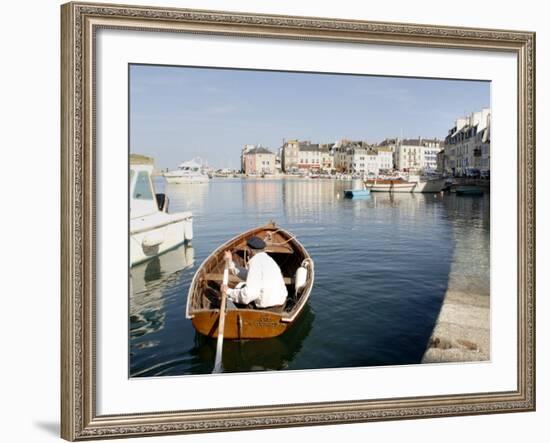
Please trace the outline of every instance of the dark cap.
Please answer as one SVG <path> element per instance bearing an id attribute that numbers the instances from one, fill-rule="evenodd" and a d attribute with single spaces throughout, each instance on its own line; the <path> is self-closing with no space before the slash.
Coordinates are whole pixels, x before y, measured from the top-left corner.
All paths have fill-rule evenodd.
<path id="1" fill-rule="evenodd" d="M 260 238 L 255 236 L 252 237 L 247 240 L 247 244 L 250 248 L 260 250 L 264 249 L 266 247 L 266 243 Z"/>

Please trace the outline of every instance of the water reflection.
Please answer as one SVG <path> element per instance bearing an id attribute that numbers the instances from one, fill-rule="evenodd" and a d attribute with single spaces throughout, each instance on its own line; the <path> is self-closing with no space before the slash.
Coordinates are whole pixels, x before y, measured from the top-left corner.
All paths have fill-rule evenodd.
<path id="1" fill-rule="evenodd" d="M 334 208 L 343 198 L 344 189 L 349 189 L 349 182 L 321 179 L 311 179 L 309 180 L 287 180 L 282 182 L 281 197 L 285 216 L 291 223 L 309 223 L 313 221 L 319 221 L 320 217 L 327 213 L 325 208 Z"/>
<path id="2" fill-rule="evenodd" d="M 182 184 L 166 184 L 164 190 L 170 198 L 170 212 L 187 211 L 203 211 L 208 198 L 208 195 L 210 187 L 208 182 L 204 183 Z"/>
<path id="3" fill-rule="evenodd" d="M 242 184 L 242 191 L 243 207 L 252 209 L 257 212 L 264 213 L 276 212 L 279 208 L 281 180 L 251 179 L 245 179 Z"/>
<path id="4" fill-rule="evenodd" d="M 165 321 L 165 305 L 164 288 L 177 283 L 177 272 L 194 265 L 194 250 L 192 246 L 182 245 L 178 247 L 137 266 L 131 268 L 131 276 L 132 290 L 130 296 L 130 329 L 131 337 L 139 337 L 163 329 Z M 139 346 L 145 346 L 142 342 Z"/>

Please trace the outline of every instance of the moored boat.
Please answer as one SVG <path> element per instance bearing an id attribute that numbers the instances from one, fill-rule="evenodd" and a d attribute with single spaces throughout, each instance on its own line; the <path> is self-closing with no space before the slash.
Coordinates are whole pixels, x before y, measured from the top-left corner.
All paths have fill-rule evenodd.
<path id="1" fill-rule="evenodd" d="M 344 190 L 344 197 L 349 198 L 366 197 L 370 195 L 370 190 L 368 189 L 352 189 L 348 190 Z"/>
<path id="2" fill-rule="evenodd" d="M 407 180 L 408 182 L 417 184 L 414 187 L 412 192 L 419 193 L 436 193 L 441 191 L 444 189 L 446 180 L 442 178 L 428 178 L 416 176 L 409 176 Z"/>
<path id="3" fill-rule="evenodd" d="M 155 194 L 151 177 L 153 170 L 152 162 L 146 163 L 136 157 L 130 159 L 130 184 L 129 188 L 130 208 L 130 265 L 133 266 L 163 253 L 185 242 L 191 242 L 193 235 L 193 220 L 192 213 L 188 211 L 176 213 L 168 213 L 169 200 L 165 194 Z"/>
<path id="4" fill-rule="evenodd" d="M 400 178 L 392 179 L 369 179 L 365 181 L 366 188 L 373 192 L 387 192 L 404 193 L 408 193 L 413 192 L 414 187 L 417 185 L 416 183 L 408 182 Z"/>
<path id="5" fill-rule="evenodd" d="M 412 192 L 417 193 L 433 193 L 440 192 L 445 186 L 445 179 L 436 179 L 422 180 L 418 177 L 411 177 L 408 181 L 400 177 L 398 178 L 374 179 L 370 179 L 365 182 L 366 187 L 373 192 L 391 192 L 408 193 Z"/>
<path id="6" fill-rule="evenodd" d="M 163 175 L 167 182 L 173 184 L 182 184 L 205 183 L 209 181 L 209 176 L 202 169 L 202 165 L 193 160 L 184 162 L 179 165 L 177 170 L 166 172 Z"/>
<path id="7" fill-rule="evenodd" d="M 241 267 L 246 265 L 246 241 L 253 236 L 261 237 L 267 244 L 265 251 L 275 260 L 281 269 L 288 293 L 284 306 L 261 309 L 239 306 L 226 309 L 224 327 L 224 339 L 254 339 L 274 337 L 282 334 L 297 320 L 308 300 L 312 289 L 314 278 L 314 267 L 312 259 L 293 234 L 271 223 L 250 230 L 233 238 L 215 250 L 201 265 L 195 274 L 188 293 L 186 317 L 191 320 L 194 327 L 199 333 L 211 337 L 217 337 L 220 312 L 220 287 L 223 279 L 224 263 L 223 255 L 226 250 L 232 251 L 234 263 Z M 230 276 L 229 286 L 232 287 L 241 280 L 236 276 Z"/>

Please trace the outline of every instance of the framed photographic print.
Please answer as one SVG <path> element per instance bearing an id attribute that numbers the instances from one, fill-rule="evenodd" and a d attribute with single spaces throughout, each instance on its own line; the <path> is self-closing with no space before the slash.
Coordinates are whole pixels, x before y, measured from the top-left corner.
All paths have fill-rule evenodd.
<path id="1" fill-rule="evenodd" d="M 62 437 L 69 440 L 357 422 L 535 410 L 535 145 L 535 34 L 528 32 L 99 4 L 77 3 L 62 5 Z"/>

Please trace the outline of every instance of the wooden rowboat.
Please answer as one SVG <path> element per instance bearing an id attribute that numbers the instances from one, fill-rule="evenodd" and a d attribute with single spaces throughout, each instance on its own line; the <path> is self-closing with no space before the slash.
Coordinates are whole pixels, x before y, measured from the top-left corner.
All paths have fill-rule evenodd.
<path id="1" fill-rule="evenodd" d="M 283 306 L 261 309 L 244 306 L 227 309 L 225 316 L 224 339 L 255 339 L 279 336 L 287 330 L 299 316 L 307 302 L 312 289 L 314 278 L 314 267 L 312 259 L 304 248 L 291 233 L 271 223 L 264 226 L 252 229 L 231 239 L 213 252 L 201 265 L 195 274 L 188 293 L 186 317 L 192 320 L 193 327 L 201 334 L 211 337 L 217 337 L 218 331 L 220 299 L 219 297 L 224 267 L 223 252 L 230 249 L 233 253 L 233 259 L 237 266 L 244 266 L 246 258 L 246 241 L 253 236 L 258 236 L 266 242 L 267 246 L 265 251 L 277 262 L 282 271 L 288 293 L 287 301 Z M 295 283 L 297 270 L 304 267 L 307 275 L 302 287 L 296 291 Z M 236 276 L 230 275 L 229 286 L 233 287 L 241 280 Z"/>

